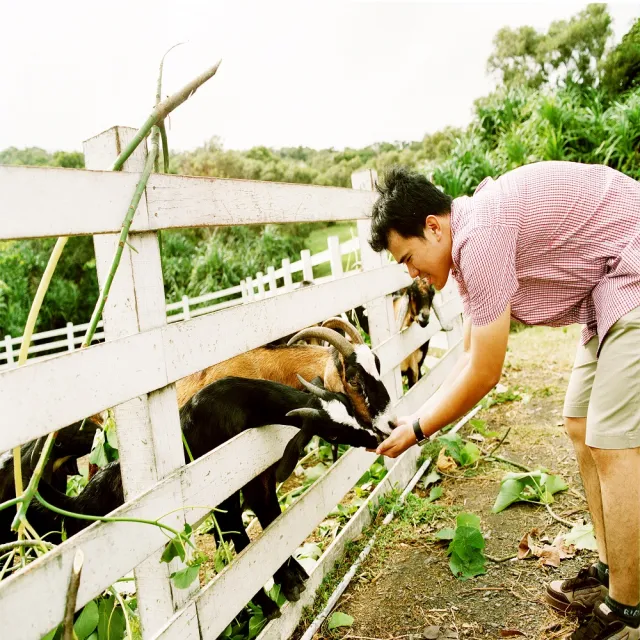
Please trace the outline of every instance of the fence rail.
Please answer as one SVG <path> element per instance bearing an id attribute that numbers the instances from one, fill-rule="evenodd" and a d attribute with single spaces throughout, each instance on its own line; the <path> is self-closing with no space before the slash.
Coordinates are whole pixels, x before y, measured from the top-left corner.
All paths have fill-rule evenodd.
<path id="1" fill-rule="evenodd" d="M 437 298 L 450 349 L 410 392 L 403 396 L 398 364 L 418 346 L 441 330 L 434 314 L 428 327 L 396 331 L 390 295 L 411 282 L 403 266 L 388 264 L 367 246 L 368 222 L 363 220 L 374 198 L 370 190 L 373 178 L 369 171 L 354 175 L 353 190 L 154 175 L 137 212 L 132 233 L 104 312 L 103 343 L 0 371 L 0 414 L 12 428 L 0 430 L 0 451 L 19 445 L 107 408 L 114 407 L 126 503 L 117 513 L 152 519 L 171 513 L 163 521 L 179 529 L 205 515 L 189 505 L 214 507 L 279 458 L 293 428 L 273 425 L 245 432 L 192 463 L 185 466 L 174 382 L 182 377 L 362 304 L 367 307 L 373 347 L 380 357 L 383 377 L 398 412 L 411 413 L 434 392 L 452 367 L 461 348 L 460 304 L 450 286 Z M 62 620 L 70 570 L 76 549 L 84 550 L 85 562 L 76 606 L 81 608 L 119 578 L 134 570 L 143 638 L 215 639 L 256 591 L 338 503 L 375 459 L 375 454 L 353 448 L 227 567 L 204 586 L 181 591 L 172 588 L 167 565 L 158 562 L 166 537 L 153 526 L 112 522 L 95 524 L 0 583 L 0 611 L 4 636 L 24 640 L 42 637 Z M 342 247 L 331 240 L 327 251 L 333 274 L 315 287 L 293 287 L 291 262 L 245 281 L 235 293 L 243 302 L 209 313 L 175 308 L 183 321 L 168 323 L 156 229 L 187 226 L 358 219 L 361 271 L 342 274 Z M 0 239 L 93 233 L 99 284 L 103 284 L 117 238 L 117 231 L 146 152 L 139 148 L 120 175 L 100 170 L 110 165 L 120 144 L 126 144 L 135 131 L 120 126 L 84 143 L 88 171 L 12 168 L 0 167 Z M 361 512 L 318 563 L 305 597 L 309 598 L 347 540 L 357 534 L 365 519 Z M 287 637 L 299 615 L 299 607 L 287 606 L 281 621 L 273 621 L 263 633 L 265 638 Z M 395 481 L 405 483 L 415 465 L 417 451 L 408 451 L 391 466 Z M 306 253 L 298 261 L 304 278 L 325 256 Z M 196 305 L 221 299 L 201 296 Z M 66 339 L 75 343 L 75 333 L 66 328 Z M 65 337 L 65 333 L 48 332 L 47 338 Z M 271 287 L 281 277 L 283 287 Z M 392 487 L 388 481 L 378 495 Z"/>
<path id="2" fill-rule="evenodd" d="M 241 281 L 239 285 L 194 297 L 183 296 L 181 301 L 166 304 L 167 323 L 177 322 L 228 308 L 258 299 L 292 291 L 300 286 L 300 282 L 293 282 L 294 274 L 305 273 L 316 283 L 326 282 L 344 276 L 341 256 L 359 252 L 359 238 L 353 238 L 341 244 L 336 236 L 329 236 L 328 241 L 328 249 L 312 255 L 306 250 L 302 251 L 301 259 L 291 262 L 289 258 L 283 259 L 281 268 L 269 267 L 266 274 L 259 272 L 254 276 Z M 89 323 L 75 325 L 70 321 L 64 328 L 35 333 L 28 351 L 29 361 L 50 357 L 66 351 L 72 351 L 81 345 Z M 0 342 L 0 369 L 17 365 L 17 355 L 22 343 L 22 337 L 7 335 Z M 312 268 L 328 263 L 331 273 L 327 276 L 314 278 Z M 104 342 L 104 331 L 97 331 L 91 343 L 96 344 Z M 231 298 L 223 302 L 206 304 L 222 298 Z M 102 330 L 103 324 L 100 320 L 97 327 Z"/>

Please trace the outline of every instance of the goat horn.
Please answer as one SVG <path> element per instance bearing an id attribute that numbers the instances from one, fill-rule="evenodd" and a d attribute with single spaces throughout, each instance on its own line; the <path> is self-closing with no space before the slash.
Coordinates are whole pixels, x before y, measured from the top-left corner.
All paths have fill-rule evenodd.
<path id="1" fill-rule="evenodd" d="M 289 346 L 300 340 L 307 338 L 315 338 L 326 341 L 334 347 L 345 357 L 350 356 L 354 351 L 354 346 L 350 343 L 345 338 L 335 331 L 326 327 L 310 327 L 300 331 L 287 342 Z"/>
<path id="2" fill-rule="evenodd" d="M 405 292 L 400 298 L 398 305 L 398 312 L 396 318 L 396 327 L 399 332 L 404 326 L 405 321 L 409 312 L 409 296 Z"/>
<path id="3" fill-rule="evenodd" d="M 322 323 L 322 327 L 326 327 L 332 329 L 338 328 L 344 330 L 347 335 L 351 338 L 354 344 L 364 344 L 362 337 L 356 327 L 339 317 L 333 317 L 326 320 Z"/>
<path id="4" fill-rule="evenodd" d="M 305 389 L 306 389 L 313 394 L 322 399 L 326 398 L 328 392 L 325 389 L 315 385 L 307 381 L 301 376 L 298 374 L 296 374 L 298 379 Z"/>
<path id="5" fill-rule="evenodd" d="M 304 419 L 313 418 L 317 418 L 319 415 L 319 411 L 312 408 L 305 407 L 301 408 L 294 409 L 290 411 L 285 415 L 288 417 L 300 417 Z"/>

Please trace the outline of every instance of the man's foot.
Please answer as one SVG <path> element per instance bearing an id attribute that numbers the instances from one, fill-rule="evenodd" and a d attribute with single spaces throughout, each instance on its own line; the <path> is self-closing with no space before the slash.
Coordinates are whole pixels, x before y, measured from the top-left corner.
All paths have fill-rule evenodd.
<path id="1" fill-rule="evenodd" d="M 580 615 L 585 615 L 591 612 L 596 602 L 604 599 L 608 592 L 607 588 L 599 579 L 595 564 L 580 570 L 576 577 L 565 580 L 552 581 L 547 587 L 545 595 L 546 602 L 556 610 L 562 613 L 576 613 Z"/>
<path id="2" fill-rule="evenodd" d="M 627 625 L 614 614 L 604 602 L 599 602 L 594 606 L 592 616 L 588 619 L 583 621 L 579 628 L 570 636 L 570 640 L 640 640 L 640 628 L 634 628 Z"/>

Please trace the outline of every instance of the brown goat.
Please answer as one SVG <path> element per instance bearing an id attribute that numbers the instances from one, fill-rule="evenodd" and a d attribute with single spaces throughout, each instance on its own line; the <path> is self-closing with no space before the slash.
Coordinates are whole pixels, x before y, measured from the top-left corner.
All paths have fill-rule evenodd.
<path id="1" fill-rule="evenodd" d="M 194 394 L 207 385 L 226 376 L 271 380 L 302 390 L 297 374 L 308 380 L 320 377 L 326 389 L 333 392 L 341 392 L 349 397 L 356 415 L 362 422 L 370 424 L 384 432 L 390 432 L 386 411 L 390 401 L 388 393 L 379 378 L 379 364 L 376 358 L 365 344 L 356 328 L 340 318 L 331 318 L 323 323 L 322 327 L 307 328 L 292 337 L 290 345 L 268 346 L 257 348 L 176 381 L 179 408 L 183 406 Z M 292 344 L 296 341 L 310 338 L 329 342 L 329 347 Z M 352 339 L 350 343 L 333 328 L 340 328 Z M 358 358 L 370 359 L 364 368 Z"/>

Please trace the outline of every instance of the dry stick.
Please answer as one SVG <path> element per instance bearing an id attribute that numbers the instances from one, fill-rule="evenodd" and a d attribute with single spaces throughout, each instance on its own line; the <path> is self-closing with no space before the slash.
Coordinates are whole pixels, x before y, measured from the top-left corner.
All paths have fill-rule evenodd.
<path id="1" fill-rule="evenodd" d="M 169 163 L 168 141 L 164 122 L 163 120 L 157 124 L 161 136 L 163 156 L 163 165 L 164 173 L 168 173 Z M 157 84 L 156 97 L 156 109 L 161 101 L 161 95 L 162 79 L 164 59 L 170 51 L 184 43 L 177 43 L 168 50 L 166 51 L 161 60 Z M 159 173 L 158 162 L 158 156 L 155 163 L 156 169 L 156 173 Z"/>
<path id="2" fill-rule="evenodd" d="M 84 559 L 84 554 L 81 549 L 77 549 L 75 554 L 67 593 L 64 617 L 63 620 L 63 633 L 62 640 L 74 640 L 74 616 L 76 608 L 77 596 Z"/>
<path id="3" fill-rule="evenodd" d="M 569 528 L 573 528 L 576 524 L 562 518 L 553 512 L 553 511 L 548 503 L 544 505 L 552 518 L 565 526 Z"/>
<path id="4" fill-rule="evenodd" d="M 36 540 L 22 540 L 20 541 L 14 541 L 2 544 L 0 544 L 0 554 L 7 551 L 21 547 L 31 547 L 44 546 L 47 550 L 56 547 L 52 543 Z"/>
<path id="5" fill-rule="evenodd" d="M 157 105 L 129 144 L 116 160 L 112 166 L 112 170 L 116 171 L 120 170 L 126 161 L 135 150 L 140 142 L 147 137 L 153 126 L 159 123 L 177 107 L 188 99 L 197 89 L 214 75 L 217 71 L 221 61 L 218 61 L 215 65 L 197 77 L 180 90 Z"/>
<path id="6" fill-rule="evenodd" d="M 490 459 L 496 461 L 500 461 L 511 465 L 526 472 L 531 472 L 532 470 L 526 466 L 503 457 L 495 455 L 485 459 L 489 460 Z"/>

